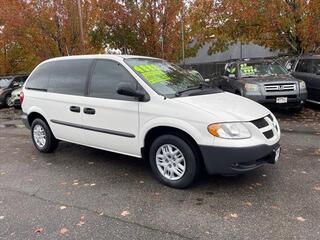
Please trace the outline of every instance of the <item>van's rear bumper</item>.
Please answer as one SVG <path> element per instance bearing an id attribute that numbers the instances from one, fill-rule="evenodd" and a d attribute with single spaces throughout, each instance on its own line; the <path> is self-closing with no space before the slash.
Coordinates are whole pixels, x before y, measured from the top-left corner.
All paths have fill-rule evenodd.
<path id="1" fill-rule="evenodd" d="M 276 150 L 280 148 L 279 142 L 271 146 L 267 145 L 260 145 L 249 147 L 243 147 L 239 148 L 233 147 L 226 147 L 204 146 L 200 146 L 200 148 L 204 161 L 206 169 L 209 174 L 221 174 L 226 175 L 237 174 L 249 171 L 257 168 L 267 163 L 275 163 L 275 156 Z"/>
<path id="2" fill-rule="evenodd" d="M 28 121 L 28 115 L 24 113 L 21 115 L 21 119 L 23 123 L 26 127 L 28 129 L 30 129 L 30 125 Z"/>

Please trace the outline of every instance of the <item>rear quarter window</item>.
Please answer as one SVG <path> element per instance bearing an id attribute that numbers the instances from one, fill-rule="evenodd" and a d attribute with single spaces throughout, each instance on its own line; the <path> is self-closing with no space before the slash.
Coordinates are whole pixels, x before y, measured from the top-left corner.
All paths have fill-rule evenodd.
<path id="1" fill-rule="evenodd" d="M 47 63 L 45 63 L 40 65 L 31 75 L 28 80 L 26 84 L 26 88 L 37 90 L 47 90 L 48 86 L 48 83 L 51 71 L 52 71 L 53 63 L 51 62 Z"/>
<path id="2" fill-rule="evenodd" d="M 49 81 L 48 92 L 59 93 L 63 94 L 76 95 L 85 95 L 86 82 L 88 78 L 88 74 L 93 60 L 83 59 L 77 59 L 75 60 L 65 60 L 55 61 L 53 72 L 50 77 Z"/>

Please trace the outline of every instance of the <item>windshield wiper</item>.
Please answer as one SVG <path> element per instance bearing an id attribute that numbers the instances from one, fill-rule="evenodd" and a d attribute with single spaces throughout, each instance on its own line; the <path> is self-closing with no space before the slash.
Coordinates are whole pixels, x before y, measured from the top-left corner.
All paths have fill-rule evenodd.
<path id="1" fill-rule="evenodd" d="M 183 93 L 190 91 L 195 90 L 201 89 L 202 90 L 204 86 L 208 87 L 212 87 L 208 84 L 206 83 L 199 83 L 199 85 L 195 86 L 188 87 L 188 88 L 177 92 L 175 95 L 178 97 Z"/>

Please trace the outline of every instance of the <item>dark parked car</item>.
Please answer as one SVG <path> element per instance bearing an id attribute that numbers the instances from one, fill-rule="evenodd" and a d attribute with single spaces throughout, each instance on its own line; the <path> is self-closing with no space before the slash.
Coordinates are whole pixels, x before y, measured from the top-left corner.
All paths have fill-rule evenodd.
<path id="1" fill-rule="evenodd" d="M 240 60 L 232 62 L 226 64 L 224 73 L 219 82 L 219 87 L 224 90 L 230 92 L 246 97 L 269 107 L 277 107 L 293 109 L 297 111 L 301 110 L 307 97 L 305 82 L 297 79 L 290 75 L 288 71 L 280 64 L 273 60 L 257 59 L 253 60 Z"/>
<path id="2" fill-rule="evenodd" d="M 320 55 L 314 55 L 312 56 L 304 56 L 297 58 L 294 64 L 292 64 L 292 75 L 296 78 L 305 81 L 308 93 L 308 101 L 315 103 L 320 104 Z M 287 65 L 287 68 L 290 69 L 291 65 Z"/>
<path id="3" fill-rule="evenodd" d="M 10 107 L 14 106 L 13 105 L 13 102 L 11 96 L 12 91 L 14 90 L 22 87 L 28 76 L 26 75 L 16 75 L 14 76 L 10 76 L 0 77 L 0 105 L 4 105 Z"/>

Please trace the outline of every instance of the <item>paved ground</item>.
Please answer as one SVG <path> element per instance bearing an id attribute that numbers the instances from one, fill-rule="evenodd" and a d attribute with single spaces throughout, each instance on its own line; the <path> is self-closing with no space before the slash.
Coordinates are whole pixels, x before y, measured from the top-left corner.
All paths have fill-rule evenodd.
<path id="1" fill-rule="evenodd" d="M 32 145 L 29 132 L 16 119 L 21 112 L 4 109 L 0 110 L 0 239 L 149 239 L 320 239 L 320 108 L 313 107 L 293 116 L 283 113 L 277 113 L 283 131 L 282 140 L 283 152 L 281 160 L 277 165 L 269 165 L 242 176 L 230 178 L 215 176 L 203 176 L 197 184 L 186 190 L 175 190 L 159 184 L 153 177 L 147 164 L 142 160 L 66 143 L 62 143 L 54 154 L 48 155 L 38 153 Z"/>

